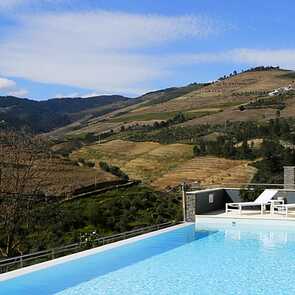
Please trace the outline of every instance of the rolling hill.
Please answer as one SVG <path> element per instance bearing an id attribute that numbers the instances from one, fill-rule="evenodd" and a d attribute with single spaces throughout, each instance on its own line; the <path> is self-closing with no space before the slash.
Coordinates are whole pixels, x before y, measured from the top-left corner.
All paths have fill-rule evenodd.
<path id="1" fill-rule="evenodd" d="M 180 88 L 171 88 L 150 93 L 133 100 L 132 103 L 119 109 L 107 113 L 101 116 L 97 116 L 66 129 L 56 130 L 55 135 L 65 136 L 65 134 L 94 133 L 100 133 L 105 132 L 111 129 L 116 130 L 120 130 L 121 125 L 126 127 L 136 124 L 143 125 L 148 124 L 152 125 L 157 121 L 164 121 L 172 118 L 180 111 L 189 119 L 185 122 L 180 124 L 180 126 L 193 126 L 203 124 L 222 123 L 229 121 L 267 120 L 276 117 L 278 108 L 282 106 L 277 102 L 271 103 L 272 97 L 267 94 L 280 87 L 285 87 L 290 85 L 295 87 L 295 73 L 291 71 L 275 68 L 263 68 L 259 68 L 250 70 L 237 74 L 226 77 L 212 83 L 202 84 L 193 84 Z M 280 115 L 283 117 L 289 117 L 295 115 L 295 94 L 283 98 L 283 104 L 283 108 L 280 108 Z M 258 107 L 253 107 L 255 101 L 265 101 Z M 248 107 L 241 111 L 239 107 L 251 104 L 252 107 Z"/>
<path id="2" fill-rule="evenodd" d="M 153 113 L 153 119 L 164 117 L 162 115 L 180 111 L 185 113 L 204 114 L 186 122 L 184 125 L 192 125 L 217 122 L 223 122 L 227 120 L 241 121 L 248 120 L 259 120 L 271 118 L 275 116 L 276 110 L 272 107 L 264 107 L 262 112 L 256 109 L 251 109 L 241 112 L 238 107 L 251 101 L 262 97 L 269 98 L 268 93 L 277 88 L 291 85 L 295 86 L 295 77 L 290 71 L 275 69 L 272 70 L 258 71 L 248 71 L 211 84 L 164 102 L 151 105 L 139 106 L 126 114 L 116 119 L 117 123 L 121 117 L 121 122 L 128 120 L 128 118 L 148 117 Z M 282 116 L 288 116 L 293 114 L 295 99 L 291 96 L 286 103 L 286 107 L 282 112 Z"/>
<path id="3" fill-rule="evenodd" d="M 47 132 L 83 119 L 89 119 L 94 116 L 99 116 L 103 114 L 114 110 L 124 105 L 128 102 L 129 98 L 116 95 L 111 96 L 101 96 L 85 98 L 59 98 L 42 101 L 37 101 L 8 96 L 0 97 L 0 118 L 1 124 L 16 128 L 27 127 L 33 131 L 38 133 Z"/>
<path id="4" fill-rule="evenodd" d="M 12 97 L 0 97 L 0 121 L 14 127 L 27 126 L 37 133 L 52 132 L 50 135 L 62 137 L 67 134 L 94 133 L 98 134 L 110 130 L 120 130 L 121 126 L 152 124 L 170 119 L 179 112 L 185 113 L 188 120 L 180 126 L 191 126 L 209 123 L 222 123 L 228 121 L 267 120 L 276 116 L 277 111 L 276 104 L 267 103 L 271 98 L 268 93 L 280 87 L 295 86 L 295 74 L 291 71 L 274 68 L 257 68 L 223 78 L 211 83 L 195 83 L 182 87 L 174 87 L 148 93 L 136 98 L 129 98 L 117 95 L 91 97 L 87 98 L 70 98 L 50 99 L 46 101 L 37 101 Z M 295 111 L 295 95 L 286 97 L 281 113 L 281 117 L 288 117 L 293 115 Z M 247 105 L 258 100 L 264 100 L 264 106 L 262 103 L 259 108 L 248 107 L 243 111 L 239 110 L 239 106 Z"/>
<path id="5" fill-rule="evenodd" d="M 239 73 L 231 74 L 211 83 L 199 84 L 194 83 L 183 87 L 177 87 L 151 92 L 136 98 L 128 98 L 120 96 L 104 96 L 92 98 L 72 98 L 56 99 L 40 102 L 24 99 L 1 97 L 0 102 L 0 119 L 8 124 L 19 126 L 27 125 L 53 139 L 55 150 L 74 160 L 80 159 L 91 160 L 99 167 L 99 162 L 103 161 L 118 167 L 132 179 L 138 179 L 149 185 L 162 190 L 168 187 L 175 186 L 183 181 L 198 181 L 201 185 L 234 184 L 246 183 L 257 176 L 256 162 L 262 159 L 259 152 L 263 152 L 262 147 L 268 128 L 272 128 L 273 134 L 288 145 L 293 145 L 286 136 L 295 133 L 293 126 L 283 122 L 280 126 L 276 123 L 267 124 L 273 119 L 295 117 L 295 72 L 271 67 L 259 67 Z M 279 175 L 281 167 L 271 171 L 270 162 L 263 162 L 257 165 L 269 175 Z M 194 145 L 200 145 L 201 140 L 210 152 L 204 152 L 200 147 L 198 156 L 194 152 Z M 287 151 L 279 151 L 281 157 L 286 158 Z M 273 96 L 268 94 L 278 89 L 279 95 Z M 253 145 L 253 150 L 248 150 L 244 143 L 244 138 L 248 147 Z M 235 148 L 235 158 L 229 154 Z M 219 142 L 220 147 L 214 148 L 215 142 Z M 241 137 L 241 129 L 246 134 Z M 255 131 L 260 125 L 260 131 Z"/>

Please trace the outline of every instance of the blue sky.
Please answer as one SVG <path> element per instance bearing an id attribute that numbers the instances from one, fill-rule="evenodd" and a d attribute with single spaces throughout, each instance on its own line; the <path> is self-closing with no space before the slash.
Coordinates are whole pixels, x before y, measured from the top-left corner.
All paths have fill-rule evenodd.
<path id="1" fill-rule="evenodd" d="M 291 0 L 246 0 L 184 0 L 180 1 L 156 0 L 0 0 L 0 95 L 13 95 L 41 100 L 54 97 L 67 96 L 87 96 L 103 94 L 120 94 L 134 96 L 153 90 L 196 82 L 210 81 L 233 71 L 259 65 L 272 65 L 295 70 L 295 45 L 293 16 L 295 9 L 295 2 Z"/>

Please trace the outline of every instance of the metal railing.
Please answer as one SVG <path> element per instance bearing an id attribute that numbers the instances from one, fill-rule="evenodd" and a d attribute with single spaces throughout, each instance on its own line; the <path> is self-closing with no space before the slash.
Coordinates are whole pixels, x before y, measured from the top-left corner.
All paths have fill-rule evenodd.
<path id="1" fill-rule="evenodd" d="M 146 233 L 158 230 L 172 226 L 181 222 L 172 221 L 164 223 L 141 228 L 121 233 L 108 236 L 102 237 L 88 241 L 84 241 L 77 243 L 70 244 L 65 246 L 55 248 L 47 250 L 40 251 L 28 254 L 5 259 L 0 260 L 0 273 L 3 273 L 21 268 L 43 262 L 48 261 L 60 257 L 79 252 L 85 250 L 90 249 L 118 241 L 137 236 Z"/>

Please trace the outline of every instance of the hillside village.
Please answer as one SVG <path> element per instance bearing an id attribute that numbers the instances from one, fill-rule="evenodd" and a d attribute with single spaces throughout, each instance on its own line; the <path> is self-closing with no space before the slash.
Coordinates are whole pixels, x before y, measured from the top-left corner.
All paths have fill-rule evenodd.
<path id="1" fill-rule="evenodd" d="M 267 94 L 270 96 L 274 96 L 286 93 L 290 92 L 288 91 L 292 91 L 294 90 L 294 86 L 293 86 L 295 82 L 293 84 L 289 84 L 289 85 L 285 87 L 281 87 L 277 89 L 275 89 Z"/>

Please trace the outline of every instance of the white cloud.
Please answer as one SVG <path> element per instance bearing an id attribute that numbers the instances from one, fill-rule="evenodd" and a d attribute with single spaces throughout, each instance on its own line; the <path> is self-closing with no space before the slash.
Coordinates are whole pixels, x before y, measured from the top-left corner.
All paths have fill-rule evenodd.
<path id="1" fill-rule="evenodd" d="M 4 10 L 9 9 L 16 7 L 16 6 L 25 3 L 23 2 L 27 2 L 27 0 L 1 0 L 0 3 L 0 10 Z"/>
<path id="2" fill-rule="evenodd" d="M 28 91 L 24 89 L 16 89 L 16 90 L 8 92 L 7 95 L 18 97 L 26 97 L 28 95 Z"/>
<path id="3" fill-rule="evenodd" d="M 201 64 L 203 63 L 208 64 L 212 63 L 216 64 L 221 63 L 242 64 L 250 66 L 269 66 L 279 66 L 283 68 L 295 70 L 295 49 L 259 49 L 261 50 L 253 49 L 234 49 L 222 52 L 206 53 L 199 53 L 175 56 L 173 59 L 177 60 L 180 65 L 187 64 Z M 169 58 L 171 64 L 172 62 L 171 57 L 167 57 Z"/>
<path id="4" fill-rule="evenodd" d="M 284 68 L 291 69 L 295 69 L 295 49 L 267 49 L 263 50 L 251 49 L 238 49 L 231 52 L 232 60 L 236 62 L 241 63 L 256 65 L 278 65 Z"/>
<path id="5" fill-rule="evenodd" d="M 22 7 L 29 8 L 32 6 L 34 8 L 43 8 L 41 7 L 45 4 L 51 4 L 56 5 L 63 2 L 69 2 L 69 4 L 71 0 L 0 0 L 0 11 L 13 11 L 18 9 L 19 8 L 24 8 Z"/>
<path id="6" fill-rule="evenodd" d="M 78 97 L 81 95 L 77 92 L 73 92 L 65 94 L 59 93 L 55 95 L 54 94 L 54 98 L 69 98 Z"/>
<path id="7" fill-rule="evenodd" d="M 92 89 L 99 92 L 111 93 L 146 88 L 146 83 L 152 80 L 162 78 L 171 72 L 166 63 L 166 58 L 140 53 L 144 49 L 188 38 L 203 38 L 216 31 L 213 22 L 204 17 L 188 16 L 181 16 L 171 17 L 155 15 L 140 15 L 116 12 L 97 11 L 93 12 L 65 13 L 30 15 L 19 15 L 18 19 L 21 23 L 17 30 L 12 31 L 6 39 L 1 41 L 0 50 L 0 72 L 7 76 L 20 77 L 39 82 L 54 83 Z"/>
<path id="8" fill-rule="evenodd" d="M 17 15 L 20 26 L 13 29 L 0 40 L 0 73 L 5 76 L 19 77 L 38 82 L 59 84 L 91 89 L 90 94 L 113 93 L 118 92 L 122 93 L 139 94 L 149 90 L 149 82 L 158 79 L 163 79 L 174 73 L 176 68 L 184 65 L 225 63 L 246 65 L 278 65 L 285 68 L 295 69 L 295 49 L 235 49 L 218 52 L 187 54 L 166 54 L 160 50 L 156 53 L 151 53 L 150 49 L 160 48 L 168 44 L 173 47 L 173 42 L 180 41 L 190 38 L 202 39 L 219 31 L 218 25 L 206 17 L 190 16 L 179 16 L 143 15 L 115 12 L 100 11 L 88 12 L 76 12 L 42 13 L 36 15 Z M 11 0 L 15 2 L 24 2 L 27 0 Z M 82 93 L 75 93 L 79 96 L 86 96 Z"/>
<path id="9" fill-rule="evenodd" d="M 4 91 L 9 90 L 15 88 L 16 84 L 15 81 L 9 79 L 3 78 L 0 77 L 0 91 Z"/>
<path id="10" fill-rule="evenodd" d="M 17 88 L 17 83 L 14 81 L 13 80 L 1 77 L 0 78 L 0 93 L 6 95 L 16 96 L 21 97 L 25 97 L 28 93 L 25 89 L 21 89 Z"/>
<path id="11" fill-rule="evenodd" d="M 72 46 L 78 46 L 77 50 L 81 50 L 81 46 L 95 51 L 100 50 L 111 49 L 119 50 L 131 48 L 132 49 L 146 47 L 190 37 L 204 37 L 212 33 L 216 30 L 212 21 L 205 17 L 187 16 L 177 16 L 173 17 L 154 15 L 140 15 L 117 12 L 97 11 L 95 12 L 69 12 L 54 14 L 29 15 L 21 17 L 24 27 L 19 34 L 18 39 L 29 39 L 33 41 L 34 46 L 36 42 L 41 41 L 48 45 L 49 39 L 53 41 L 61 48 Z M 50 43 L 51 47 L 55 44 Z"/>

